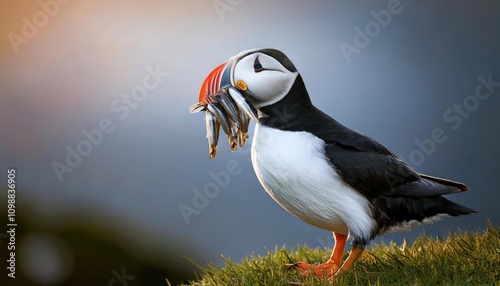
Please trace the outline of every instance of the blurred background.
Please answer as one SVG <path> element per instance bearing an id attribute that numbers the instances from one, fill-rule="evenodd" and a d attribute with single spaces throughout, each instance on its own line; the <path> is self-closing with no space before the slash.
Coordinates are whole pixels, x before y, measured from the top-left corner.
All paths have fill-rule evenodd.
<path id="1" fill-rule="evenodd" d="M 479 214 L 453 218 L 403 234 L 392 234 L 374 240 L 388 242 L 414 238 L 424 231 L 431 236 L 443 236 L 458 229 L 476 231 L 484 229 L 486 219 L 500 224 L 499 193 L 496 180 L 500 166 L 500 2 L 496 1 L 288 1 L 217 0 L 213 1 L 88 1 L 26 0 L 0 2 L 0 187 L 4 191 L 0 203 L 0 268 L 2 285 L 166 285 L 165 278 L 174 284 L 194 278 L 199 269 L 189 259 L 202 266 L 210 262 L 223 265 L 221 255 L 237 261 L 248 254 L 265 254 L 265 248 L 273 249 L 275 245 L 292 247 L 305 243 L 312 247 L 333 247 L 332 234 L 301 222 L 278 206 L 257 182 L 250 161 L 250 144 L 232 154 L 222 138 L 217 159 L 209 160 L 203 114 L 188 114 L 188 107 L 197 101 L 200 85 L 211 70 L 242 50 L 270 46 L 286 53 L 301 73 L 315 105 L 342 123 L 379 140 L 418 171 L 467 183 L 472 191 L 450 197 L 454 201 L 479 210 Z M 16 280 L 7 278 L 7 171 L 10 167 L 16 169 L 16 220 Z M 430 139 L 437 128 L 443 135 L 438 141 Z"/>

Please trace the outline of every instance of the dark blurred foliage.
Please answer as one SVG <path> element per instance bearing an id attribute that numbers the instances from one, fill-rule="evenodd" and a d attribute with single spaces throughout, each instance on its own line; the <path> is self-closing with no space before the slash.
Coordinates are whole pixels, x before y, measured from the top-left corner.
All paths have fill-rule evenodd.
<path id="1" fill-rule="evenodd" d="M 17 227 L 15 233 L 16 271 L 15 279 L 8 278 L 5 270 L 8 265 L 10 236 L 6 231 L 10 228 L 6 226 L 6 204 L 2 203 L 0 210 L 2 217 L 2 224 L 0 236 L 0 269 L 1 267 L 0 285 L 113 285 L 117 286 L 126 285 L 167 285 L 166 279 L 174 285 L 184 282 L 195 277 L 196 267 L 185 258 L 181 257 L 178 252 L 185 253 L 189 259 L 197 260 L 194 249 L 173 238 L 164 242 L 167 255 L 156 255 L 149 253 L 137 253 L 123 246 L 122 239 L 111 225 L 94 221 L 89 221 L 90 218 L 73 216 L 70 220 L 67 215 L 60 220 L 71 221 L 63 226 L 53 226 L 37 222 L 31 216 L 29 205 L 23 203 L 22 208 L 17 203 L 18 210 L 16 216 Z"/>

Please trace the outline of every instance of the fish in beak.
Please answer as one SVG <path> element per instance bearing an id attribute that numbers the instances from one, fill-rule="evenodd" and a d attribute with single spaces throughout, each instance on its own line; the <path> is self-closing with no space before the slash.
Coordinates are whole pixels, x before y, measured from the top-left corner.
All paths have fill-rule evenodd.
<path id="1" fill-rule="evenodd" d="M 232 76 L 235 59 L 231 59 L 226 63 L 220 65 L 211 72 L 204 81 L 201 87 L 199 95 L 199 101 L 190 107 L 190 113 L 194 113 L 202 111 L 206 112 L 206 120 L 207 138 L 209 146 L 209 158 L 215 158 L 217 152 L 217 148 L 220 126 L 228 138 L 230 148 L 233 152 L 237 150 L 238 146 L 243 147 L 248 139 L 248 128 L 251 118 L 258 122 L 258 116 L 255 109 L 246 98 L 245 93 L 249 92 L 245 83 L 240 80 L 235 83 Z"/>

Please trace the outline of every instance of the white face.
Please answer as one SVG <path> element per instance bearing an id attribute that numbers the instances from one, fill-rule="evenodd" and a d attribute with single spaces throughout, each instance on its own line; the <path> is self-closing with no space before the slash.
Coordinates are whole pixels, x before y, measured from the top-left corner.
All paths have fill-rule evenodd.
<path id="1" fill-rule="evenodd" d="M 233 86 L 236 81 L 241 80 L 246 83 L 248 90 L 251 94 L 248 99 L 256 109 L 273 104 L 284 98 L 291 88 L 299 72 L 291 72 L 273 57 L 259 52 L 255 52 L 244 57 L 238 60 L 238 55 L 233 58 L 237 62 L 234 67 L 232 81 Z"/>

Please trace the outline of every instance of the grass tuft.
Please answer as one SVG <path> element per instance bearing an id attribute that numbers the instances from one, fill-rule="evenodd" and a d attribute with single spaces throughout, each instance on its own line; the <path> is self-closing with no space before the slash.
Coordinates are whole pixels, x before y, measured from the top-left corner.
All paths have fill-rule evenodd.
<path id="1" fill-rule="evenodd" d="M 365 251 L 351 272 L 343 273 L 334 278 L 334 285 L 500 285 L 500 226 L 495 226 L 487 220 L 485 232 L 476 233 L 460 231 L 454 234 L 450 234 L 444 239 L 427 237 L 424 233 L 411 243 L 405 241 L 401 246 L 394 243 L 375 245 Z M 189 282 L 192 286 L 225 285 L 330 285 L 330 281 L 311 276 L 302 278 L 295 270 L 282 267 L 286 263 L 305 261 L 311 263 L 321 263 L 327 261 L 332 249 L 311 248 L 299 245 L 295 250 L 289 251 L 284 247 L 277 247 L 273 250 L 267 250 L 266 256 L 254 255 L 244 258 L 241 262 L 236 263 L 227 258 L 222 257 L 225 262 L 224 268 L 211 264 L 206 267 L 200 267 L 203 274 L 198 280 Z M 348 256 L 345 252 L 344 259 Z"/>

